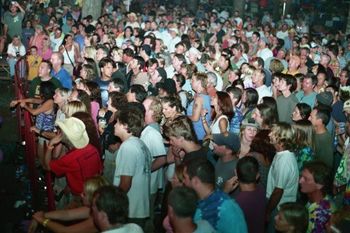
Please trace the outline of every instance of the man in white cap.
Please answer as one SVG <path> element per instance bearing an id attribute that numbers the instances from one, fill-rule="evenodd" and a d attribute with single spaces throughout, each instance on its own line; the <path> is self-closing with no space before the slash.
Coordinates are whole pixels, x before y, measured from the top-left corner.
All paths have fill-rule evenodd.
<path id="1" fill-rule="evenodd" d="M 98 149 L 89 143 L 89 138 L 84 123 L 79 118 L 71 117 L 61 121 L 57 121 L 57 125 L 60 129 L 56 136 L 49 141 L 47 145 L 47 149 L 45 157 L 44 156 L 43 167 L 47 170 L 51 171 L 58 176 L 65 176 L 67 181 L 68 186 L 72 195 L 78 197 L 83 191 L 83 185 L 86 180 L 96 175 L 101 174 L 102 168 L 102 163 Z M 58 159 L 52 160 L 52 151 L 55 145 L 61 142 L 64 143 L 68 148 L 68 152 Z"/>

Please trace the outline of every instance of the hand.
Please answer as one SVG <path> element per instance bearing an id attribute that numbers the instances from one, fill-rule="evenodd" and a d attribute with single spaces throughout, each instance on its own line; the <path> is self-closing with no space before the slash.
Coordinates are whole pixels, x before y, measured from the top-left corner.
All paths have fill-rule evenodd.
<path id="1" fill-rule="evenodd" d="M 204 117 L 208 114 L 208 110 L 204 108 L 201 110 L 201 117 Z"/>
<path id="2" fill-rule="evenodd" d="M 14 100 L 10 102 L 10 106 L 11 108 L 16 106 L 19 102 L 20 101 Z"/>
<path id="3" fill-rule="evenodd" d="M 38 133 L 36 134 L 40 134 L 40 130 L 35 126 L 31 126 L 33 127 L 30 127 L 30 131 L 33 132 Z"/>
<path id="4" fill-rule="evenodd" d="M 20 102 L 20 107 L 23 108 L 27 105 L 26 104 L 25 102 Z"/>
<path id="5" fill-rule="evenodd" d="M 43 211 L 39 211 L 33 214 L 35 215 L 32 216 L 34 220 L 35 220 L 39 223 L 41 224 L 44 220 L 45 219 L 44 214 L 44 212 Z"/>
<path id="6" fill-rule="evenodd" d="M 59 131 L 56 136 L 51 139 L 48 143 L 48 146 L 53 146 L 61 142 L 62 138 L 62 132 Z"/>
<path id="7" fill-rule="evenodd" d="M 31 222 L 31 223 L 28 229 L 28 233 L 35 233 L 38 226 L 38 223 L 34 218 Z"/>
<path id="8" fill-rule="evenodd" d="M 233 176 L 233 177 L 226 181 L 224 185 L 224 191 L 227 193 L 229 193 L 233 191 L 238 187 L 239 183 L 238 178 L 237 176 Z"/>

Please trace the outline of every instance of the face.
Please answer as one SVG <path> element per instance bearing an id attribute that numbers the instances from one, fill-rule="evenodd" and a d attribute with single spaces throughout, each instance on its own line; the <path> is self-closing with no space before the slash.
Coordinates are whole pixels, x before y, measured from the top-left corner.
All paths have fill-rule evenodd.
<path id="1" fill-rule="evenodd" d="M 39 67 L 38 73 L 39 77 L 46 77 L 48 76 L 50 72 L 49 65 L 47 63 L 43 62 L 42 62 Z"/>
<path id="2" fill-rule="evenodd" d="M 251 142 L 252 142 L 255 137 L 257 133 L 257 128 L 251 126 L 247 126 L 243 131 L 243 136 L 246 141 Z"/>
<path id="3" fill-rule="evenodd" d="M 280 91 L 284 91 L 289 90 L 290 86 L 290 85 L 287 84 L 286 80 L 283 79 L 279 81 L 278 90 Z"/>
<path id="4" fill-rule="evenodd" d="M 183 181 L 180 181 L 180 180 L 176 174 L 175 173 L 171 181 L 171 183 L 173 188 L 175 187 L 179 187 L 183 186 Z"/>
<path id="5" fill-rule="evenodd" d="M 107 109 L 112 112 L 116 112 L 117 109 L 112 106 L 112 102 L 110 97 L 107 102 Z"/>
<path id="6" fill-rule="evenodd" d="M 275 227 L 277 231 L 282 232 L 288 232 L 288 231 L 290 228 L 290 226 L 285 217 L 283 213 L 283 212 L 280 211 L 275 217 Z"/>
<path id="7" fill-rule="evenodd" d="M 270 142 L 271 144 L 276 145 L 277 143 L 277 139 L 274 131 L 271 131 L 268 136 L 269 136 Z"/>
<path id="8" fill-rule="evenodd" d="M 310 171 L 306 169 L 304 169 L 301 174 L 300 181 L 299 179 L 300 189 L 302 193 L 311 193 L 315 191 L 316 191 L 321 188 L 321 185 L 317 184 L 315 181 L 312 173 L 310 173 Z"/>
<path id="9" fill-rule="evenodd" d="M 120 120 L 117 120 L 114 126 L 114 135 L 120 137 L 123 133 L 125 130 L 124 124 L 123 126 L 119 121 Z"/>
<path id="10" fill-rule="evenodd" d="M 310 78 L 304 78 L 302 85 L 302 88 L 304 92 L 312 91 L 313 90 L 313 86 L 312 81 Z"/>
<path id="11" fill-rule="evenodd" d="M 313 109 L 309 117 L 309 121 L 313 124 L 311 125 L 316 125 L 318 123 L 317 114 L 317 110 L 314 109 L 314 111 Z"/>
<path id="12" fill-rule="evenodd" d="M 110 63 L 108 63 L 102 68 L 101 69 L 102 74 L 106 77 L 110 77 L 109 78 L 112 76 L 113 70 L 113 65 Z"/>
<path id="13" fill-rule="evenodd" d="M 171 107 L 170 108 L 169 103 L 163 103 L 162 106 L 162 112 L 165 118 L 168 119 L 173 117 L 176 113 L 176 107 L 174 106 L 175 107 Z"/>
<path id="14" fill-rule="evenodd" d="M 261 126 L 263 121 L 260 111 L 256 108 L 253 113 L 252 116 L 253 119 Z"/>
<path id="15" fill-rule="evenodd" d="M 135 93 L 133 93 L 130 91 L 128 91 L 126 95 L 128 102 L 136 102 L 136 100 Z"/>
<path id="16" fill-rule="evenodd" d="M 78 91 L 77 90 L 73 90 L 71 94 L 68 98 L 68 101 L 79 101 L 78 96 Z"/>
<path id="17" fill-rule="evenodd" d="M 96 60 L 99 61 L 103 58 L 107 56 L 104 51 L 103 49 L 98 49 L 96 52 Z"/>
<path id="18" fill-rule="evenodd" d="M 295 107 L 295 108 L 292 114 L 292 120 L 295 121 L 302 120 L 302 115 L 301 117 L 300 111 L 298 107 Z"/>
<path id="19" fill-rule="evenodd" d="M 150 107 L 152 103 L 152 100 L 148 99 L 146 99 L 145 101 L 144 99 L 143 105 L 145 109 L 145 123 L 148 124 L 154 122 L 153 117 L 154 112 L 153 111 Z"/>
<path id="20" fill-rule="evenodd" d="M 64 98 L 59 91 L 56 91 L 54 97 L 53 95 L 54 102 L 55 104 L 59 104 L 64 102 L 65 100 Z"/>
<path id="21" fill-rule="evenodd" d="M 54 53 L 54 55 L 53 53 L 50 60 L 53 66 L 60 65 L 62 63 L 61 60 L 60 60 L 58 55 Z"/>
<path id="22" fill-rule="evenodd" d="M 196 91 L 199 85 L 200 85 L 198 79 L 197 81 L 196 77 L 192 77 L 191 82 L 191 86 L 194 91 Z"/>
<path id="23" fill-rule="evenodd" d="M 179 148 L 183 148 L 182 147 L 183 140 L 180 138 L 174 136 L 170 136 L 169 139 L 170 139 L 169 142 L 171 145 Z"/>
<path id="24" fill-rule="evenodd" d="M 186 187 L 188 187 L 192 188 L 192 183 L 190 178 L 187 172 L 187 167 L 185 167 L 184 170 L 183 174 L 184 178 L 184 183 Z"/>
<path id="25" fill-rule="evenodd" d="M 218 145 L 214 143 L 213 144 L 213 151 L 216 155 L 221 156 L 221 155 L 225 155 L 228 149 L 227 149 L 225 145 Z"/>

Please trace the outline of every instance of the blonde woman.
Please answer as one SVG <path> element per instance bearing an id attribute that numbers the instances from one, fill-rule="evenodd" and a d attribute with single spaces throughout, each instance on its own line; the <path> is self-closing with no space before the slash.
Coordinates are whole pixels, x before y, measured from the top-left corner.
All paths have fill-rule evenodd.
<path id="1" fill-rule="evenodd" d="M 94 192 L 101 187 L 109 184 L 104 177 L 100 176 L 96 176 L 89 179 L 85 182 L 84 186 L 84 190 L 81 194 L 81 199 L 83 206 L 77 208 L 71 209 L 67 209 L 51 211 L 46 213 L 42 211 L 37 212 L 33 215 L 33 219 L 28 232 L 31 233 L 35 233 L 39 223 L 46 228 L 53 232 L 66 232 L 68 233 L 73 232 L 77 232 L 94 233 L 98 231 L 94 223 L 91 209 L 93 197 Z M 70 221 L 78 222 L 72 225 L 63 225 L 62 222 L 72 222 Z"/>
<path id="2" fill-rule="evenodd" d="M 88 110 L 85 104 L 79 101 L 74 100 L 67 103 L 67 104 L 63 106 L 62 110 L 65 115 L 66 119 L 67 118 L 71 117 L 74 113 L 79 112 L 88 112 Z"/>

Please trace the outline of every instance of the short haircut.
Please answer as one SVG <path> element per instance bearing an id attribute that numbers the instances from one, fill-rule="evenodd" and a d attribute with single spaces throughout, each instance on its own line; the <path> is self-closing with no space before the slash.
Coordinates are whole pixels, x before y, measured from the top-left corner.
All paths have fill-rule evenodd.
<path id="1" fill-rule="evenodd" d="M 99 67 L 102 68 L 106 66 L 108 64 L 110 64 L 114 67 L 112 68 L 116 68 L 116 64 L 115 63 L 112 59 L 108 57 L 105 57 L 101 59 L 99 63 Z"/>
<path id="2" fill-rule="evenodd" d="M 119 88 L 119 92 L 123 93 L 124 95 L 126 92 L 126 85 L 124 81 L 120 78 L 113 78 L 111 82 L 114 87 L 115 88 Z"/>
<path id="3" fill-rule="evenodd" d="M 277 143 L 280 143 L 283 147 L 284 150 L 291 150 L 295 148 L 295 142 L 294 144 L 295 136 L 295 132 L 291 125 L 287 123 L 283 122 L 281 122 L 276 124 L 272 127 L 271 134 L 275 136 Z"/>
<path id="4" fill-rule="evenodd" d="M 139 70 L 143 70 L 145 66 L 145 64 L 146 64 L 144 59 L 140 56 L 135 56 L 134 59 L 137 60 L 139 66 Z"/>
<path id="5" fill-rule="evenodd" d="M 328 167 L 324 162 L 320 161 L 311 161 L 306 163 L 305 163 L 303 167 L 303 170 L 308 170 L 313 176 L 315 183 L 319 184 L 323 186 L 321 190 L 324 195 L 331 192 L 332 182 L 331 168 Z"/>
<path id="6" fill-rule="evenodd" d="M 236 97 L 237 101 L 236 103 L 233 103 L 231 104 L 235 105 L 240 101 L 243 94 L 243 93 L 242 89 L 241 89 L 237 87 L 231 86 L 227 88 L 226 91 L 227 93 L 231 93 L 234 97 L 235 99 Z"/>
<path id="7" fill-rule="evenodd" d="M 150 99 L 152 101 L 149 107 L 153 112 L 153 120 L 157 122 L 159 124 L 163 117 L 162 108 L 161 102 L 159 98 L 154 96 L 150 96 L 145 99 Z"/>
<path id="8" fill-rule="evenodd" d="M 256 183 L 257 173 L 258 175 L 259 169 L 259 164 L 257 160 L 254 157 L 250 156 L 246 156 L 238 160 L 236 171 L 237 171 L 237 176 L 239 181 L 245 184 L 254 183 Z"/>
<path id="9" fill-rule="evenodd" d="M 135 84 L 131 86 L 129 91 L 132 93 L 135 93 L 135 97 L 138 102 L 142 103 L 147 96 L 147 92 L 144 87 L 144 86 L 137 84 Z"/>
<path id="10" fill-rule="evenodd" d="M 289 87 L 290 92 L 294 92 L 294 89 L 295 91 L 297 85 L 296 85 L 297 83 L 296 78 L 292 75 L 288 74 L 284 74 L 280 73 L 278 76 L 279 80 L 284 80 L 288 86 L 289 85 L 290 85 L 290 89 Z"/>
<path id="11" fill-rule="evenodd" d="M 330 120 L 330 117 L 331 113 L 329 108 L 327 107 L 329 106 L 318 106 L 314 107 L 314 111 L 315 109 L 317 112 L 316 116 L 318 118 L 316 119 L 321 119 L 323 124 L 326 126 Z"/>
<path id="12" fill-rule="evenodd" d="M 109 93 L 109 97 L 111 100 L 111 106 L 117 109 L 118 109 L 123 106 L 127 104 L 127 100 L 126 95 L 120 92 L 115 92 L 117 91 Z"/>
<path id="13" fill-rule="evenodd" d="M 104 45 L 100 44 L 101 45 L 97 45 L 96 50 L 101 49 L 104 53 L 107 57 L 109 53 L 110 52 L 108 47 Z"/>
<path id="14" fill-rule="evenodd" d="M 125 48 L 123 51 L 123 55 L 129 56 L 130 57 L 134 57 L 135 52 L 133 52 L 135 51 L 130 48 Z"/>
<path id="15" fill-rule="evenodd" d="M 201 86 L 204 88 L 206 88 L 208 83 L 208 78 L 207 74 L 203 73 L 195 73 L 192 77 L 201 82 Z"/>
<path id="16" fill-rule="evenodd" d="M 185 166 L 187 169 L 187 173 L 191 179 L 194 177 L 198 177 L 201 182 L 207 184 L 209 184 L 215 186 L 215 169 L 211 162 L 210 162 L 206 159 L 199 158 L 197 159 L 192 159 L 185 162 Z"/>
<path id="17" fill-rule="evenodd" d="M 186 116 L 180 116 L 173 121 L 171 125 L 164 127 L 164 130 L 165 134 L 168 138 L 173 137 L 180 138 L 178 137 L 182 137 L 186 140 L 189 141 L 198 142 L 197 137 L 194 130 L 192 121 Z"/>
<path id="18" fill-rule="evenodd" d="M 280 205 L 280 212 L 282 212 L 288 224 L 294 227 L 294 231 L 292 232 L 306 232 L 309 223 L 308 219 L 309 215 L 308 211 L 303 204 L 297 203 L 288 202 Z"/>
<path id="19" fill-rule="evenodd" d="M 175 187 L 170 193 L 168 199 L 168 205 L 172 207 L 174 211 L 175 215 L 181 218 L 192 218 L 197 208 L 197 202 L 198 198 L 196 193 L 193 189 L 186 187 Z"/>
<path id="20" fill-rule="evenodd" d="M 120 124 L 128 126 L 127 127 L 127 131 L 134 136 L 139 137 L 142 131 L 144 124 L 144 113 L 141 109 L 130 103 L 127 103 L 129 104 L 120 107 L 116 113 L 115 118 Z"/>
<path id="21" fill-rule="evenodd" d="M 184 55 L 182 54 L 175 54 L 174 57 L 175 59 L 175 57 L 181 62 L 184 64 L 186 64 L 186 59 Z"/>
<path id="22" fill-rule="evenodd" d="M 96 191 L 94 195 L 95 200 L 95 204 L 98 211 L 104 211 L 108 217 L 108 222 L 112 225 L 119 223 L 123 224 L 127 223 L 128 220 L 129 202 L 128 198 L 125 192 L 121 188 L 110 185 L 106 186 L 103 186 Z"/>

